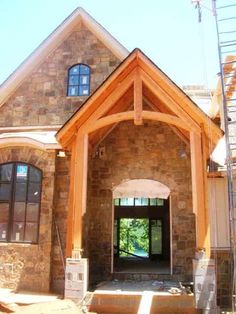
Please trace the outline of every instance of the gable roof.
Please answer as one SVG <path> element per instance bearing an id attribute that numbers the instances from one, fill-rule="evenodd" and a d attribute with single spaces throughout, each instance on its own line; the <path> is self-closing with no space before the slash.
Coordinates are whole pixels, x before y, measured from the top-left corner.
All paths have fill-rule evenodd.
<path id="1" fill-rule="evenodd" d="M 42 63 L 47 56 L 56 48 L 61 44 L 63 40 L 67 37 L 76 25 L 81 21 L 105 46 L 113 52 L 116 57 L 122 61 L 129 53 L 127 49 L 123 46 L 103 27 L 96 21 L 83 9 L 83 8 L 79 7 L 73 11 L 71 15 L 66 18 L 39 46 L 33 51 L 31 55 L 27 58 L 20 65 L 3 83 L 0 87 L 0 106 L 5 102 L 21 83 L 38 65 Z"/>
<path id="2" fill-rule="evenodd" d="M 62 127 L 57 133 L 56 137 L 63 147 L 67 147 L 79 128 L 81 128 L 98 110 L 98 108 L 105 106 L 105 103 L 109 101 L 109 96 L 114 102 L 118 101 L 118 97 L 115 98 L 113 94 L 119 90 L 123 90 L 123 95 L 127 94 L 131 87 L 134 86 L 134 72 L 138 74 L 146 90 L 150 90 L 149 96 L 152 100 L 153 95 L 157 98 L 155 111 L 168 113 L 165 118 L 176 122 L 171 123 L 180 129 L 196 129 L 200 130 L 203 128 L 210 142 L 216 145 L 218 141 L 222 136 L 222 131 L 176 84 L 139 49 L 135 49 L 113 72 L 103 83 L 87 100 Z M 107 114 L 111 114 L 111 108 L 103 113 L 99 118 L 104 118 Z M 132 112 L 123 112 L 121 119 L 125 118 L 126 113 L 131 118 Z M 180 125 L 178 119 L 179 117 L 183 118 L 184 124 Z M 152 119 L 152 111 L 149 118 L 145 112 L 146 118 Z M 117 108 L 112 113 L 118 113 Z M 164 104 L 161 109 L 157 106 Z M 130 76 L 130 82 L 128 80 Z M 125 109 L 123 105 L 123 110 Z"/>

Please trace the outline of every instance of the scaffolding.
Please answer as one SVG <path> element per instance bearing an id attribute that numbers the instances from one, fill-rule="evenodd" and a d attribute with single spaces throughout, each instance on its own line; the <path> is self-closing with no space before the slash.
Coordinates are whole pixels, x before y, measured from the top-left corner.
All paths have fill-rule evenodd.
<path id="1" fill-rule="evenodd" d="M 236 306 L 236 184 L 235 180 L 236 158 L 235 160 L 236 152 L 236 1 L 224 0 L 212 0 L 213 12 L 215 17 L 218 42 L 218 49 L 220 68 L 220 72 L 221 90 L 223 106 L 222 110 L 223 116 L 222 126 L 225 132 L 226 152 L 226 162 L 227 172 L 228 192 L 229 213 L 230 221 L 230 238 L 232 257 L 233 270 L 232 283 L 232 310 L 235 314 Z"/>

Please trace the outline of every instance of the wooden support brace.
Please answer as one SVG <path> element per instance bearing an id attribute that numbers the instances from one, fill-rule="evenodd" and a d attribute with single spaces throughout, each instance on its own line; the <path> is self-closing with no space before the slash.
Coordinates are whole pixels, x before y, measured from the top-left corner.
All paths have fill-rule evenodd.
<path id="1" fill-rule="evenodd" d="M 66 253 L 67 251 L 67 256 L 71 256 L 73 250 L 79 251 L 82 250 L 82 223 L 83 217 L 86 211 L 87 182 L 87 173 L 88 151 L 88 134 L 80 134 L 78 133 L 74 141 L 72 149 L 71 166 L 70 197 L 69 201 L 68 224 L 67 246 Z"/>
<path id="2" fill-rule="evenodd" d="M 190 132 L 191 159 L 192 183 L 193 210 L 196 216 L 196 235 L 197 247 L 200 249 L 204 249 L 207 257 L 210 257 L 210 238 L 208 222 L 208 214 L 206 204 L 206 182 L 205 178 L 206 174 L 204 155 L 202 138 L 203 134 L 197 134 L 194 132 Z"/>
<path id="3" fill-rule="evenodd" d="M 139 73 L 137 69 L 135 76 L 134 83 L 134 113 L 135 111 L 134 120 L 134 124 L 137 125 L 142 125 L 143 121 L 142 120 L 143 100 L 142 85 L 142 81 Z"/>

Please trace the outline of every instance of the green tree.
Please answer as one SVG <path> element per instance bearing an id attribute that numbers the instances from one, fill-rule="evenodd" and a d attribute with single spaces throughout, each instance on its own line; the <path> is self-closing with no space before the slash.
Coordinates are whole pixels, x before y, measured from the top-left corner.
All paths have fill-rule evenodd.
<path id="1" fill-rule="evenodd" d="M 148 253 L 149 247 L 149 220 L 147 219 L 138 219 L 134 218 L 130 219 L 124 218 L 125 219 L 120 219 L 120 249 L 123 250 L 127 251 L 131 253 L 135 253 L 136 250 L 143 250 Z M 129 255 L 125 253 L 121 251 L 121 256 L 126 256 Z"/>

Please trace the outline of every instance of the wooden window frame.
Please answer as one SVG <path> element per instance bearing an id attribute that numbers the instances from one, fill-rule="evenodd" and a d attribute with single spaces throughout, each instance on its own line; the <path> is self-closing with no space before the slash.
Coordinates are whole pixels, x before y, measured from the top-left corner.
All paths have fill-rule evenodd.
<path id="1" fill-rule="evenodd" d="M 40 219 L 41 205 L 42 183 L 43 175 L 42 170 L 35 166 L 31 164 L 19 161 L 9 162 L 0 164 L 0 168 L 5 165 L 12 164 L 12 169 L 11 180 L 9 181 L 10 187 L 9 208 L 8 221 L 6 222 L 7 226 L 7 234 L 5 240 L 0 239 L 0 243 L 7 243 L 38 244 L 39 240 L 39 233 Z M 14 206 L 16 195 L 17 172 L 17 165 L 24 165 L 28 167 L 27 169 L 26 188 L 25 206 L 24 221 L 19 221 L 24 223 L 24 230 L 23 241 L 12 240 L 13 231 L 14 217 Z M 37 230 L 36 241 L 26 241 L 25 238 L 26 231 L 27 215 L 27 204 L 32 202 L 28 202 L 29 191 L 29 187 L 30 183 L 39 183 L 39 201 L 34 203 L 38 205 L 38 216 L 36 221 L 34 222 L 37 226 Z M 30 168 L 36 169 L 40 174 L 40 181 L 38 182 L 30 181 L 29 177 L 30 173 Z M 0 183 L 4 183 L 6 181 L 0 181 Z"/>
<path id="2" fill-rule="evenodd" d="M 87 64 L 81 63 L 77 63 L 79 64 L 75 64 L 68 69 L 67 84 L 67 96 L 70 97 L 79 97 L 83 96 L 85 97 L 90 95 L 90 88 L 91 72 L 91 68 Z M 69 92 L 70 87 L 77 87 L 78 89 L 78 93 L 74 95 L 70 95 Z M 88 86 L 88 94 L 85 95 L 85 94 L 80 93 L 80 87 L 83 86 Z M 80 67 L 82 66 L 86 66 L 84 67 L 88 68 L 89 72 L 88 74 L 81 74 L 80 71 Z M 73 75 L 74 76 L 78 77 L 78 84 L 70 84 L 70 79 Z M 88 84 L 81 84 L 80 81 L 81 76 L 87 76 L 88 78 Z M 79 66 L 79 73 L 77 74 L 71 74 L 70 72 L 75 66 Z"/>

